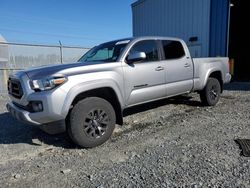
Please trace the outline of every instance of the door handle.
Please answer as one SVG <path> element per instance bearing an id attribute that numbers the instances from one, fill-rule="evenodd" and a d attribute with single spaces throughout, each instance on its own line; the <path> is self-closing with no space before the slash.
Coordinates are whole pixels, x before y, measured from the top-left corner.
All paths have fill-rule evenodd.
<path id="1" fill-rule="evenodd" d="M 164 70 L 164 67 L 160 66 L 159 66 L 154 70 L 156 71 L 160 71 Z"/>
<path id="2" fill-rule="evenodd" d="M 192 66 L 188 63 L 185 63 L 184 67 L 188 68 L 188 67 Z"/>

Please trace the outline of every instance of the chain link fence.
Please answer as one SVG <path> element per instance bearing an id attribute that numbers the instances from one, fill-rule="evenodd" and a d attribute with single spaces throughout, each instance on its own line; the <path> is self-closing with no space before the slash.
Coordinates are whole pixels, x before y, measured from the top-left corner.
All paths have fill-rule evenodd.
<path id="1" fill-rule="evenodd" d="M 55 64 L 74 63 L 83 55 L 89 50 L 88 48 L 78 47 L 65 46 L 61 45 L 40 45 L 26 44 L 14 43 L 0 42 L 0 94 L 7 94 L 7 82 L 9 74 L 13 73 L 19 70 L 47 65 Z"/>

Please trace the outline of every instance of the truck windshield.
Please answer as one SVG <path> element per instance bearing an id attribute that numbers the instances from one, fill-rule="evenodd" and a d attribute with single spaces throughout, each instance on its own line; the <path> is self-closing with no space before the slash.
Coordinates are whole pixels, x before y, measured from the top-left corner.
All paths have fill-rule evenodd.
<path id="1" fill-rule="evenodd" d="M 130 41 L 131 40 L 124 40 L 122 41 L 116 41 L 105 43 L 95 47 L 90 50 L 77 61 L 80 62 L 93 62 L 97 61 L 106 62 L 113 62 L 117 61 L 117 60 L 123 51 L 124 49 Z"/>

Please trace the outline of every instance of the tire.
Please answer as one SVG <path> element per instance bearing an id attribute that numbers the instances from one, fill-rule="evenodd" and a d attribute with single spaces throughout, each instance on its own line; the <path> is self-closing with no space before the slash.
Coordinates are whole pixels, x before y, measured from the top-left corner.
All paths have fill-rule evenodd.
<path id="1" fill-rule="evenodd" d="M 86 148 L 90 148 L 98 146 L 102 144 L 108 140 L 111 136 L 115 127 L 116 119 L 116 115 L 114 109 L 111 104 L 107 101 L 101 98 L 95 97 L 89 97 L 78 102 L 73 108 L 70 114 L 69 121 L 69 125 L 68 123 L 67 130 L 68 134 L 74 143 L 82 147 Z"/>
<path id="2" fill-rule="evenodd" d="M 221 87 L 219 81 L 215 78 L 208 78 L 208 79 L 207 83 L 205 87 L 200 93 L 200 98 L 203 105 L 208 106 L 215 106 L 218 102 L 220 98 L 221 92 Z"/>

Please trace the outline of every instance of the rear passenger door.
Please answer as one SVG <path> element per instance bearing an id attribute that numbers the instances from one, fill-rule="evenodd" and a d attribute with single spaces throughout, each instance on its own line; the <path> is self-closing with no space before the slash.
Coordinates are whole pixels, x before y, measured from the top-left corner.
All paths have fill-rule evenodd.
<path id="1" fill-rule="evenodd" d="M 192 89 L 193 85 L 193 64 L 191 59 L 187 53 L 186 55 L 183 45 L 180 41 L 168 40 L 162 40 L 162 44 L 163 60 L 165 63 L 166 69 L 166 84 L 167 96 L 172 96 L 185 93 L 190 91 Z"/>

